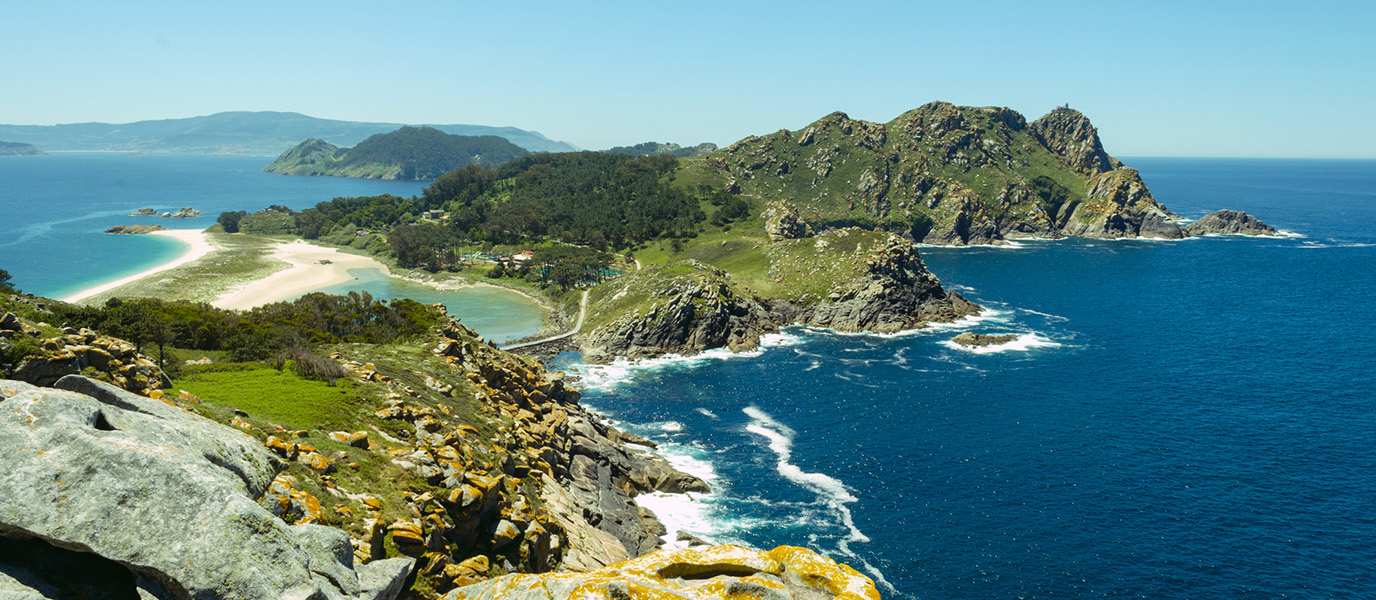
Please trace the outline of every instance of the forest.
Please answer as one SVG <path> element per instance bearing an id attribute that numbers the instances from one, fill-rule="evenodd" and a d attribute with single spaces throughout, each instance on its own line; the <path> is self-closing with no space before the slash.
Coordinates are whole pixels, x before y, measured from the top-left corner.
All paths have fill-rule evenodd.
<path id="1" fill-rule="evenodd" d="M 706 217 L 699 202 L 706 200 L 721 207 L 712 220 L 716 226 L 747 215 L 745 201 L 721 192 L 703 189 L 693 195 L 669 184 L 679 162 L 671 155 L 635 156 L 588 152 L 554 154 L 538 153 L 512 159 L 496 169 L 483 165 L 468 165 L 442 174 L 417 197 L 406 198 L 389 195 L 366 197 L 339 197 L 302 211 L 256 215 L 224 212 L 219 221 L 226 231 L 254 231 L 253 223 L 290 214 L 293 232 L 311 240 L 333 235 L 332 242 L 347 238 L 357 230 L 386 233 L 388 246 L 401 267 L 439 270 L 459 263 L 458 247 L 472 245 L 514 245 L 545 246 L 538 260 L 520 269 L 499 269 L 496 276 L 522 276 L 565 287 L 598 282 L 605 274 L 611 258 L 604 253 L 659 239 L 680 239 L 694 236 Z M 443 220 L 428 220 L 417 216 L 436 209 L 445 212 Z M 549 242 L 578 250 L 551 251 Z"/>

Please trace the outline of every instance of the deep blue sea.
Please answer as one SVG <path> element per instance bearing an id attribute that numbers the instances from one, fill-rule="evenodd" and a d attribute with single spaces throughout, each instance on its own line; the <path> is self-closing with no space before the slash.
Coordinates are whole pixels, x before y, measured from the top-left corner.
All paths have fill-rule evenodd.
<path id="1" fill-rule="evenodd" d="M 115 236 L 102 233 L 113 225 L 158 224 L 171 229 L 202 229 L 213 225 L 221 212 L 238 210 L 255 211 L 274 204 L 300 210 L 339 196 L 391 195 L 416 196 L 429 182 L 404 182 L 326 177 L 292 177 L 260 172 L 273 156 L 151 155 L 82 152 L 33 157 L 0 157 L 0 266 L 13 276 L 13 284 L 24 291 L 57 299 L 89 287 L 131 275 L 172 260 L 183 251 L 178 241 L 154 236 Z M 481 333 L 497 339 L 519 338 L 535 332 L 542 325 L 539 307 L 507 291 L 484 288 L 440 292 L 384 277 L 374 270 L 362 270 L 356 283 L 336 286 L 330 292 L 365 291 L 385 300 L 405 294 L 426 302 L 444 302 L 451 312 Z M 204 212 L 201 217 L 181 220 L 127 216 L 144 206 L 172 212 L 188 205 Z"/>
<path id="2" fill-rule="evenodd" d="M 795 328 L 773 337 L 762 352 L 587 368 L 566 355 L 566 368 L 585 375 L 585 402 L 635 432 L 656 439 L 674 462 L 709 479 L 716 492 L 706 496 L 641 498 L 674 527 L 715 541 L 810 546 L 877 579 L 886 598 L 1371 598 L 1376 596 L 1376 220 L 1376 161 L 1138 159 L 1125 161 L 1139 169 L 1160 202 L 1189 219 L 1218 208 L 1240 209 L 1302 237 L 1271 239 L 1215 237 L 1176 242 L 1028 241 L 1006 248 L 922 248 L 927 265 L 946 283 L 989 310 L 974 320 L 898 336 L 849 335 Z M 203 229 L 223 210 L 254 210 L 276 203 L 300 209 L 338 195 L 416 194 L 424 184 L 345 179 L 282 177 L 258 172 L 272 157 L 61 155 L 0 159 L 0 264 L 24 290 L 54 296 L 145 269 L 178 253 L 174 243 L 153 237 L 101 235 L 109 226 L 140 221 L 124 214 L 145 206 L 167 211 L 193 205 L 207 216 L 166 225 Z M 948 344 L 959 331 L 1020 334 L 1018 341 L 992 352 L 970 352 Z M 360 289 L 408 290 L 360 273 Z"/>
<path id="3" fill-rule="evenodd" d="M 1011 248 L 922 248 L 924 261 L 946 284 L 989 309 L 977 319 L 902 336 L 848 335 L 796 328 L 774 337 L 762 352 L 604 367 L 566 366 L 585 374 L 585 402 L 632 431 L 656 439 L 678 464 L 708 478 L 715 493 L 693 499 L 653 497 L 645 501 L 675 527 L 715 541 L 811 546 L 876 578 L 885 597 L 936 599 L 1001 598 L 1376 598 L 1376 208 L 1376 161 L 1142 159 L 1126 161 L 1139 170 L 1159 201 L 1188 219 L 1222 207 L 1243 210 L 1302 238 L 1209 237 L 1177 242 L 1064 240 L 1022 242 Z M 992 352 L 963 351 L 948 342 L 959 331 L 1020 334 L 1018 341 Z"/>

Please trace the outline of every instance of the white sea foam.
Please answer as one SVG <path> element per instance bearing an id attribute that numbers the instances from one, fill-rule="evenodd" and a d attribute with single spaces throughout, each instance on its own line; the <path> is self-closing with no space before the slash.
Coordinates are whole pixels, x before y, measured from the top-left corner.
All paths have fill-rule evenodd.
<path id="1" fill-rule="evenodd" d="M 628 380 L 638 371 L 650 372 L 670 368 L 690 368 L 716 360 L 726 360 L 758 357 L 770 348 L 793 346 L 801 343 L 802 339 L 798 334 L 785 331 L 761 336 L 760 347 L 754 350 L 741 352 L 733 352 L 726 348 L 711 349 L 695 355 L 688 356 L 669 354 L 653 358 L 630 360 L 619 358 L 612 363 L 596 365 L 588 364 L 577 364 L 570 367 L 582 378 L 582 386 L 586 389 L 596 389 L 602 391 L 611 391 L 619 384 Z"/>
<path id="2" fill-rule="evenodd" d="M 1044 317 L 1055 322 L 1069 322 L 1068 318 L 1060 316 L 1029 309 L 1019 309 L 1024 312 Z"/>
<path id="3" fill-rule="evenodd" d="M 695 411 L 709 418 L 716 420 L 720 418 L 720 417 L 710 410 L 706 408 L 702 407 L 697 407 Z"/>
<path id="4" fill-rule="evenodd" d="M 986 308 L 978 314 L 966 316 L 949 323 L 933 322 L 922 328 L 908 329 L 890 333 L 882 333 L 867 331 L 840 331 L 833 329 L 807 325 L 799 328 L 811 332 L 838 336 L 889 339 L 928 335 L 939 332 L 971 328 L 987 322 L 1005 323 L 1009 321 L 1009 312 Z"/>
<path id="5" fill-rule="evenodd" d="M 684 532 L 709 542 L 716 542 L 720 537 L 722 529 L 719 509 L 713 501 L 717 494 L 674 494 L 656 492 L 637 496 L 636 503 L 654 512 L 659 521 L 664 524 L 667 532 L 663 537 L 667 548 L 685 548 L 689 543 L 677 541 L 678 533 Z M 658 452 L 674 469 L 699 477 L 715 491 L 723 485 L 706 451 L 695 445 L 690 444 L 662 443 Z"/>
<path id="6" fill-rule="evenodd" d="M 1051 348 L 1062 347 L 1061 343 L 1050 340 L 1035 333 L 1025 333 L 1019 335 L 1017 339 L 1001 344 L 996 344 L 980 347 L 974 347 L 962 345 L 949 340 L 941 342 L 945 347 L 976 354 L 988 354 L 1013 351 L 1025 352 L 1035 348 Z"/>
<path id="7" fill-rule="evenodd" d="M 815 370 L 821 367 L 822 363 L 817 360 L 811 360 L 809 366 L 803 370 L 805 372 Z"/>
<path id="8" fill-rule="evenodd" d="M 871 540 L 856 525 L 851 511 L 846 505 L 858 500 L 843 482 L 823 473 L 807 472 L 791 462 L 793 441 L 797 433 L 757 407 L 751 406 L 742 410 L 751 420 L 745 429 L 766 439 L 770 448 L 777 456 L 777 470 L 786 479 L 816 494 L 818 498 L 832 512 L 848 534 L 837 542 L 837 551 L 852 561 L 857 561 L 874 576 L 875 581 L 892 591 L 893 587 L 887 581 L 882 572 L 856 553 L 850 546 L 854 543 L 865 543 Z"/>

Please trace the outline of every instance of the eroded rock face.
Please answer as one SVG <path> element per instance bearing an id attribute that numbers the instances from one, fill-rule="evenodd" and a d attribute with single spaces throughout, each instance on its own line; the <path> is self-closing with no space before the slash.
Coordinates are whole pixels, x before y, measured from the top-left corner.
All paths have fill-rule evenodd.
<path id="1" fill-rule="evenodd" d="M 1258 236 L 1276 236 L 1281 235 L 1275 228 L 1244 212 L 1228 210 L 1219 210 L 1204 216 L 1186 226 L 1183 230 L 1189 235 L 1232 234 Z"/>
<path id="2" fill-rule="evenodd" d="M 811 229 L 800 217 L 795 207 L 788 203 L 781 202 L 772 204 L 764 213 L 766 233 L 772 241 L 801 238 L 811 235 Z"/>
<path id="3" fill-rule="evenodd" d="M 1031 132 L 1050 150 L 1058 155 L 1072 168 L 1083 175 L 1092 176 L 1123 167 L 1122 163 L 1105 152 L 1096 129 L 1081 112 L 1068 108 L 1058 108 L 1028 125 Z"/>
<path id="4" fill-rule="evenodd" d="M 0 484 L 0 539 L 50 546 L 58 551 L 97 555 L 129 575 L 111 579 L 111 597 L 135 593 L 165 600 L 189 598 L 394 598 L 411 569 L 411 559 L 379 561 L 355 567 L 348 536 L 340 530 L 312 525 L 289 526 L 254 500 L 268 489 L 280 464 L 259 442 L 244 434 L 168 404 L 75 375 L 56 381 L 57 389 L 42 389 L 18 381 L 0 381 L 0 453 L 6 464 Z"/>
<path id="5" fill-rule="evenodd" d="M 590 360 L 599 360 L 615 356 L 638 357 L 672 353 L 690 354 L 713 348 L 727 348 L 737 352 L 758 348 L 761 335 L 778 331 L 779 320 L 766 305 L 728 281 L 724 272 L 703 264 L 695 264 L 696 276 L 691 278 L 675 278 L 666 281 L 656 295 L 666 300 L 643 314 L 625 315 L 616 321 L 589 334 L 586 345 Z"/>
<path id="6" fill-rule="evenodd" d="M 868 276 L 852 282 L 843 288 L 833 291 L 827 299 L 803 310 L 796 318 L 797 322 L 845 331 L 893 332 L 925 326 L 928 322 L 947 322 L 979 312 L 979 307 L 965 299 L 959 293 L 945 291 L 937 277 L 927 270 L 913 244 L 895 235 L 890 235 L 871 252 L 866 262 Z"/>
<path id="7" fill-rule="evenodd" d="M 1061 217 L 1064 223 L 1060 232 L 1065 235 L 1112 239 L 1144 237 L 1170 239 L 1182 239 L 1186 234 L 1166 210 L 1157 203 L 1135 169 L 1125 167 L 1098 175 L 1090 181 L 1087 201 L 1069 208 L 1072 212 Z"/>
<path id="8" fill-rule="evenodd" d="M 625 598 L 723 598 L 785 600 L 791 599 L 824 600 L 879 600 L 880 596 L 871 580 L 849 567 L 832 561 L 803 548 L 781 546 L 766 552 L 749 550 L 738 546 L 718 546 L 700 550 L 690 549 L 663 551 L 582 574 L 511 575 L 456 589 L 445 596 L 445 600 L 539 600 L 573 598 L 619 600 Z"/>
<path id="9" fill-rule="evenodd" d="M 41 341 L 42 355 L 29 358 L 15 368 L 12 378 L 40 386 L 50 386 L 63 377 L 94 369 L 101 378 L 107 378 L 118 387 L 145 395 L 154 390 L 170 387 L 170 380 L 151 358 L 138 353 L 134 345 L 126 341 L 100 334 L 92 330 L 66 328 L 63 334 Z"/>

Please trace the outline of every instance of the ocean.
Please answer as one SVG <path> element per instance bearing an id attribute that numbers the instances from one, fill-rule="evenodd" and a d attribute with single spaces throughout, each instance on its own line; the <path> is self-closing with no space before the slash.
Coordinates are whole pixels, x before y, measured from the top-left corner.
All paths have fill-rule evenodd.
<path id="1" fill-rule="evenodd" d="M 115 236 L 102 233 L 113 225 L 156 224 L 172 229 L 203 229 L 215 224 L 220 212 L 242 210 L 253 212 L 274 204 L 300 210 L 339 196 L 416 195 L 430 182 L 406 182 L 326 177 L 293 177 L 260 172 L 274 157 L 80 152 L 66 152 L 36 157 L 3 157 L 0 161 L 0 269 L 8 270 L 19 290 L 59 299 L 83 289 L 138 273 L 178 257 L 183 249 L 177 241 L 154 236 Z M 365 291 L 384 299 L 413 295 L 424 302 L 443 302 L 454 315 L 479 332 L 499 340 L 524 337 L 540 330 L 542 314 L 538 305 L 510 292 L 483 287 L 441 292 L 382 276 L 377 270 L 361 270 L 356 282 L 333 287 L 330 292 Z M 172 212 L 188 205 L 204 212 L 202 216 L 187 220 L 127 216 L 144 206 Z"/>
<path id="2" fill-rule="evenodd" d="M 1295 236 L 1280 238 L 1205 237 L 1179 241 L 1024 241 L 1002 248 L 921 248 L 924 261 L 945 283 L 988 309 L 965 322 L 897 335 L 850 335 L 795 327 L 770 338 L 762 351 L 600 366 L 579 365 L 575 354 L 562 357 L 563 367 L 585 377 L 584 401 L 625 428 L 655 440 L 676 464 L 707 479 L 715 493 L 691 498 L 657 497 L 645 500 L 675 528 L 715 542 L 807 545 L 868 574 L 886 597 L 936 599 L 995 598 L 1368 598 L 1376 596 L 1376 322 L 1376 161 L 1149 159 L 1130 159 L 1161 202 L 1188 219 L 1221 208 L 1244 210 Z M 968 351 L 949 342 L 960 331 L 1019 335 L 1002 347 Z"/>
<path id="3" fill-rule="evenodd" d="M 1022 241 L 1003 248 L 921 248 L 926 264 L 942 281 L 988 309 L 976 318 L 898 335 L 849 335 L 797 327 L 769 337 L 761 351 L 599 366 L 582 365 L 576 353 L 560 356 L 560 368 L 583 377 L 584 402 L 629 431 L 654 439 L 672 462 L 709 480 L 712 495 L 641 497 L 673 529 L 718 542 L 806 545 L 871 575 L 886 598 L 1376 598 L 1376 380 L 1376 161 L 1169 159 L 1128 158 L 1163 204 L 1190 219 L 1222 207 L 1243 210 L 1296 235 L 1275 239 L 1211 237 L 1178 241 Z M 164 210 L 194 205 L 207 215 L 179 226 L 204 228 L 223 210 L 254 210 L 275 203 L 300 209 L 337 195 L 416 194 L 423 184 L 259 174 L 269 157 L 74 155 L 0 159 L 0 263 L 24 290 L 56 296 L 151 267 L 178 252 L 158 239 L 99 234 L 110 225 L 138 222 L 124 214 L 145 205 Z M 1011 344 L 972 352 L 949 342 L 961 331 L 1018 334 Z M 361 271 L 361 289 L 417 293 Z M 506 328 L 500 309 L 486 304 L 464 322 L 490 316 Z"/>

